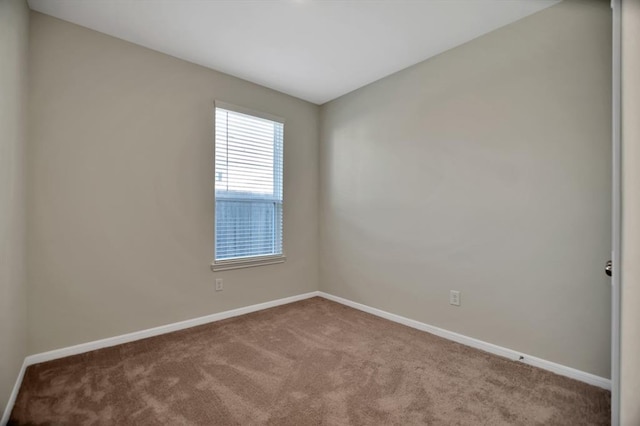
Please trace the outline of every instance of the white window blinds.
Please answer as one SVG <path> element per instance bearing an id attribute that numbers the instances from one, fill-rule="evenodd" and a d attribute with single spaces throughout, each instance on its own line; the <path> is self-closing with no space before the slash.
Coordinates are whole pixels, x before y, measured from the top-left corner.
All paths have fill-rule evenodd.
<path id="1" fill-rule="evenodd" d="M 245 258 L 282 255 L 282 237 L 283 127 L 283 123 L 223 108 L 216 107 L 215 112 L 215 260 L 220 261 Z"/>

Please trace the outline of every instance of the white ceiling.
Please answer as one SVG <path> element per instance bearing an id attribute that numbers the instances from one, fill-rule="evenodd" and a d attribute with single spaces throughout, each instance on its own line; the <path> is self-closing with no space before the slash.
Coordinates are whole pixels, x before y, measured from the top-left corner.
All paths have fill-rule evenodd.
<path id="1" fill-rule="evenodd" d="M 34 10 L 195 63 L 227 73 L 317 104 L 324 103 L 395 72 L 557 3 L 556 0 L 275 0 L 29 0 L 30 7 Z"/>

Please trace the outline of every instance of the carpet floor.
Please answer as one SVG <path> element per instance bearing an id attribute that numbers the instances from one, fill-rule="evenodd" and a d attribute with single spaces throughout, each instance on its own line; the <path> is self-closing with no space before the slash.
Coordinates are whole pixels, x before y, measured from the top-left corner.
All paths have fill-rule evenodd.
<path id="1" fill-rule="evenodd" d="M 181 331 L 31 366 L 27 370 L 8 424 L 209 425 L 601 425 L 609 424 L 610 392 L 574 380 L 474 349 L 319 298 L 307 300 Z"/>

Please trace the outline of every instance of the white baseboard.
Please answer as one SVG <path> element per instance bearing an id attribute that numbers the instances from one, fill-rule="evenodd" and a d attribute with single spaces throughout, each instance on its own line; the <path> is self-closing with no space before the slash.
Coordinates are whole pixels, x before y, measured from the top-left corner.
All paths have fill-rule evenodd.
<path id="1" fill-rule="evenodd" d="M 254 312 L 311 298 L 319 295 L 319 291 L 315 291 L 298 295 L 262 303 L 213 314 L 153 328 L 67 347 L 46 352 L 27 356 L 25 359 L 4 412 L 0 425 L 5 425 L 9 419 L 10 414 L 13 408 L 25 371 L 28 366 L 65 357 L 79 354 L 155 336 L 189 328 L 230 318 Z"/>
<path id="2" fill-rule="evenodd" d="M 37 354 L 27 356 L 24 361 L 1 420 L 0 425 L 6 425 L 12 410 L 27 367 L 31 365 L 65 357 L 147 338 L 222 320 L 318 296 L 377 316 L 398 323 L 420 330 L 472 347 L 546 370 L 606 389 L 611 391 L 611 381 L 601 377 L 569 367 L 528 355 L 414 320 L 394 314 L 320 291 L 316 291 L 303 294 L 222 312 L 140 331 L 130 333 Z"/>
<path id="3" fill-rule="evenodd" d="M 602 377 L 566 366 L 549 361 L 476 339 L 391 313 L 323 292 L 319 292 L 319 296 L 339 303 L 374 315 L 398 323 L 420 330 L 475 348 L 533 366 L 608 390 L 611 390 L 611 380 Z"/>
<path id="4" fill-rule="evenodd" d="M 2 418 L 0 420 L 0 425 L 6 425 L 9 419 L 10 414 L 16 400 L 27 366 L 27 362 L 25 358 L 22 365 L 15 383 L 9 398 L 6 405 Z"/>
<path id="5" fill-rule="evenodd" d="M 26 357 L 27 366 L 69 356 L 126 343 L 193 327 L 226 319 L 270 308 L 295 302 L 313 297 L 318 296 L 319 292 L 316 291 L 280 299 L 221 312 L 196 318 L 117 336 L 41 353 L 32 355 Z"/>

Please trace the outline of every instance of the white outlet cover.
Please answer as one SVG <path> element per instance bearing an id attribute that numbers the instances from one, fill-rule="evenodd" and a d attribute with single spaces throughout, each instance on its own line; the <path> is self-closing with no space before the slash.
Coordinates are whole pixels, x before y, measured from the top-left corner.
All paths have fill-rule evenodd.
<path id="1" fill-rule="evenodd" d="M 450 298 L 449 303 L 452 305 L 456 306 L 460 306 L 460 293 L 459 291 L 451 290 L 450 293 Z"/>

